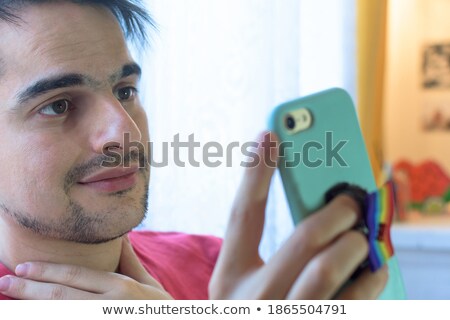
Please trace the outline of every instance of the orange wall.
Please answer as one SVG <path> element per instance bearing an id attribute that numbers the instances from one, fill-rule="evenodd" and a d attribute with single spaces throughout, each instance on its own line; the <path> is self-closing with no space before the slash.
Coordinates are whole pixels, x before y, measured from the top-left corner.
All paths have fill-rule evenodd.
<path id="1" fill-rule="evenodd" d="M 444 41 L 450 43 L 450 0 L 390 0 L 388 11 L 388 34 L 386 84 L 385 92 L 384 135 L 385 157 L 391 162 L 403 159 L 419 162 L 428 159 L 436 159 L 450 174 L 450 131 L 428 132 L 422 130 L 422 121 L 424 110 L 424 104 L 428 101 L 450 104 L 450 89 L 435 91 L 424 91 L 421 87 L 421 73 L 422 49 L 425 44 Z"/>

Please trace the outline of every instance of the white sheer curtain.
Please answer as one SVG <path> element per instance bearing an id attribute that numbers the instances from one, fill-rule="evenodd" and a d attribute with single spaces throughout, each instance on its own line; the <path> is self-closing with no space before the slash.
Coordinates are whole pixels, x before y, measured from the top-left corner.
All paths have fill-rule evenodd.
<path id="1" fill-rule="evenodd" d="M 266 125 L 267 116 L 275 105 L 308 93 L 334 86 L 343 87 L 354 93 L 354 0 L 197 0 L 193 1 L 171 0 L 146 0 L 148 7 L 159 26 L 159 31 L 153 36 L 152 49 L 139 55 L 144 71 L 141 91 L 148 113 L 155 160 L 162 160 L 163 142 L 172 142 L 177 133 L 181 141 L 186 141 L 191 133 L 202 146 L 207 142 L 216 141 L 225 146 L 234 141 L 242 143 L 252 140 Z M 229 213 L 243 170 L 239 165 L 244 156 L 235 148 L 231 167 L 226 167 L 224 158 L 222 165 L 216 168 L 209 168 L 202 164 L 198 167 L 176 167 L 173 154 L 169 151 L 169 166 L 162 168 L 152 168 L 149 213 L 143 227 L 155 230 L 167 230 L 223 236 Z M 268 258 L 293 229 L 280 181 L 276 175 L 269 200 L 266 229 L 262 249 L 263 255 Z M 197 161 L 201 160 L 201 149 L 194 153 Z M 179 158 L 187 160 L 186 151 Z"/>

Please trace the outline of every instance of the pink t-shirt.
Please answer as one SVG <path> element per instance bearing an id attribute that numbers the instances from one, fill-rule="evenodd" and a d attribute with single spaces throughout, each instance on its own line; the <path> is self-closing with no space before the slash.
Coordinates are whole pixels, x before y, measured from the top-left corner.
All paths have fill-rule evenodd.
<path id="1" fill-rule="evenodd" d="M 129 238 L 135 251 L 141 262 L 146 269 L 175 299 L 194 300 L 208 299 L 208 285 L 222 242 L 220 238 L 209 236 L 190 235 L 181 233 L 169 233 L 145 231 L 134 231 L 129 234 Z M 0 263 L 0 276 L 14 274 Z M 0 300 L 8 300 L 9 298 L 0 294 Z"/>

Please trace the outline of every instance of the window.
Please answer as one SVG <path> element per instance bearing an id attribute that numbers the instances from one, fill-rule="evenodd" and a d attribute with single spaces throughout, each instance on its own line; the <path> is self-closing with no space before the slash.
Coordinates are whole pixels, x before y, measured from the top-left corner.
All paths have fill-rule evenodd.
<path id="1" fill-rule="evenodd" d="M 211 141 L 219 142 L 225 148 L 233 141 L 241 143 L 252 140 L 266 125 L 266 120 L 272 108 L 282 102 L 323 89 L 336 86 L 345 88 L 355 95 L 355 0 L 215 0 L 178 1 L 174 0 L 147 0 L 150 11 L 159 25 L 159 32 L 154 35 L 151 50 L 139 55 L 144 71 L 141 92 L 148 111 L 154 158 L 158 162 L 162 160 L 163 142 L 172 142 L 178 133 L 180 141 L 187 141 L 191 133 L 202 146 Z M 186 163 L 186 167 L 175 166 L 169 144 L 169 165 L 163 168 L 152 168 L 150 188 L 149 215 L 143 227 L 159 230 L 171 230 L 195 233 L 205 233 L 223 236 L 226 226 L 229 212 L 243 172 L 239 164 L 244 157 L 236 148 L 233 152 L 232 167 L 227 167 L 225 162 L 217 168 L 209 168 L 202 163 L 198 168 Z M 263 256 L 268 257 L 290 233 L 293 227 L 279 179 L 276 175 L 267 208 L 266 233 L 262 247 Z M 194 155 L 197 161 L 202 160 L 202 152 L 198 147 Z M 188 152 L 182 151 L 179 158 L 188 159 Z"/>

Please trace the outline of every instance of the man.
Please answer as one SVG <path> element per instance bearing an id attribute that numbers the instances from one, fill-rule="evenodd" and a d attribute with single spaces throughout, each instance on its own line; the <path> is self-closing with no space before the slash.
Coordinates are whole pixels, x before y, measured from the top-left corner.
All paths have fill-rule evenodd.
<path id="1" fill-rule="evenodd" d="M 276 255 L 266 264 L 259 258 L 258 249 L 264 223 L 264 210 L 273 169 L 265 165 L 267 159 L 276 159 L 277 148 L 268 148 L 268 142 L 277 138 L 270 134 L 261 134 L 257 151 L 263 161 L 256 167 L 247 170 L 234 204 L 228 229 L 216 265 L 216 260 L 221 243 L 217 238 L 149 232 L 129 232 L 145 218 L 149 169 L 145 153 L 128 152 L 124 144 L 125 133 L 132 141 L 141 142 L 144 149 L 149 139 L 146 116 L 136 90 L 141 71 L 129 54 L 124 35 L 139 37 L 143 24 L 148 18 L 144 10 L 131 1 L 0 1 L 0 97 L 2 102 L 0 115 L 2 152 L 0 156 L 0 298 L 31 299 L 138 299 L 267 298 L 276 299 L 333 298 L 339 292 L 338 298 L 375 298 L 384 287 L 387 277 L 385 268 L 376 273 L 365 272 L 341 291 L 342 286 L 367 255 L 368 248 L 364 235 L 352 230 L 360 215 L 358 205 L 348 196 L 339 196 L 319 212 L 303 222 Z M 120 166 L 104 165 L 112 154 L 121 154 Z"/>

